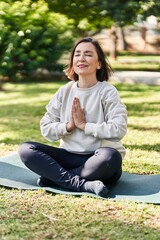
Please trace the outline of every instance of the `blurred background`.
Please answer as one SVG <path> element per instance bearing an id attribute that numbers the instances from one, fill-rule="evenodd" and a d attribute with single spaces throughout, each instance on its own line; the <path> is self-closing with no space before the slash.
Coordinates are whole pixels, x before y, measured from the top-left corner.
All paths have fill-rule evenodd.
<path id="1" fill-rule="evenodd" d="M 92 0 L 88 1 L 84 0 L 55 0 L 51 1 L 47 0 L 27 0 L 17 1 L 8 0 L 4 1 L 0 1 L 0 74 L 1 90 L 4 81 L 28 81 L 41 79 L 45 80 L 64 79 L 63 69 L 67 62 L 70 50 L 74 42 L 80 38 L 90 36 L 96 38 L 101 44 L 112 66 L 115 71 L 129 70 L 140 71 L 160 71 L 160 61 L 159 57 L 160 53 L 160 4 L 159 0 L 150 1 L 132 0 L 124 0 L 120 1 L 116 0 Z"/>

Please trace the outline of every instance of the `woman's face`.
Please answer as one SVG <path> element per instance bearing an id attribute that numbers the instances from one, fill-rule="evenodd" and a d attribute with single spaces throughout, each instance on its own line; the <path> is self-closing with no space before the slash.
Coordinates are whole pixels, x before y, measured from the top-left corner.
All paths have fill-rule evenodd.
<path id="1" fill-rule="evenodd" d="M 96 76 L 96 72 L 98 68 L 99 70 L 101 66 L 100 64 L 96 50 L 93 44 L 88 42 L 82 42 L 76 47 L 73 58 L 73 68 L 75 73 L 80 76 Z"/>

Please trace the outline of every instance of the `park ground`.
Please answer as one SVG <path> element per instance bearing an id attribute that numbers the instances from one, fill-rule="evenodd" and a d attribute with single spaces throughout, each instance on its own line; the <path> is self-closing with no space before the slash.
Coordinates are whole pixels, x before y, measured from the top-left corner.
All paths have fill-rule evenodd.
<path id="1" fill-rule="evenodd" d="M 105 200 L 85 196 L 79 197 L 51 194 L 42 190 L 38 191 L 28 191 L 11 189 L 0 187 L 0 239 L 5 240 L 28 240 L 32 239 L 37 240 L 54 239 L 59 240 L 63 239 L 88 240 L 115 240 L 119 239 L 124 240 L 132 239 L 145 240 L 160 240 L 160 209 L 159 205 L 132 202 L 123 200 L 115 201 L 111 199 Z M 123 170 L 131 173 L 144 174 L 160 174 L 159 142 L 160 126 L 159 118 L 160 106 L 160 86 L 154 85 L 118 83 L 113 83 L 117 88 L 121 96 L 122 100 L 126 105 L 128 110 L 128 133 L 122 141 L 127 150 L 127 155 L 123 162 Z M 45 106 L 56 90 L 66 82 L 61 81 L 48 82 L 5 83 L 3 87 L 4 90 L 0 92 L 0 140 L 1 156 L 17 151 L 21 142 L 29 140 L 33 140 L 47 143 L 42 137 L 39 130 L 39 121 L 45 110 Z"/>

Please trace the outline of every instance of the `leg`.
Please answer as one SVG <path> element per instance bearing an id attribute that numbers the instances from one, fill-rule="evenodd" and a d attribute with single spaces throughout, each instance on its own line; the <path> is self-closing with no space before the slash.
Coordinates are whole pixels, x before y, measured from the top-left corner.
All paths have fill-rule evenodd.
<path id="1" fill-rule="evenodd" d="M 69 171 L 65 168 L 71 169 L 75 168 L 81 165 L 92 155 L 79 155 L 70 153 L 63 149 L 51 147 L 43 144 L 32 142 L 28 142 L 21 145 L 19 149 L 19 154 L 21 159 L 28 168 L 40 175 L 44 177 L 48 184 L 48 180 L 49 184 L 53 182 L 65 188 L 75 191 L 82 191 L 91 192 L 101 196 L 107 195 L 108 191 L 106 187 L 102 182 L 98 181 L 94 181 L 91 186 L 83 186 L 86 180 L 78 175 Z"/>
<path id="2" fill-rule="evenodd" d="M 81 176 L 81 177 L 91 181 L 98 179 L 102 181 L 106 184 L 107 183 L 113 183 L 117 181 L 120 177 L 122 172 L 122 159 L 120 154 L 116 149 L 105 147 L 103 147 L 96 150 L 94 155 L 89 158 L 83 165 L 73 170 L 73 172 Z"/>
<path id="3" fill-rule="evenodd" d="M 23 143 L 19 149 L 19 153 L 20 157 L 23 162 L 29 169 L 46 178 L 65 188 L 70 189 L 76 191 L 80 191 L 83 184 L 84 184 L 85 180 L 81 178 L 77 175 L 68 171 L 61 165 L 52 157 L 54 155 L 59 157 L 57 158 L 63 159 L 66 154 L 67 156 L 67 152 L 63 149 L 51 147 L 46 145 L 32 142 L 26 142 L 28 143 Z"/>

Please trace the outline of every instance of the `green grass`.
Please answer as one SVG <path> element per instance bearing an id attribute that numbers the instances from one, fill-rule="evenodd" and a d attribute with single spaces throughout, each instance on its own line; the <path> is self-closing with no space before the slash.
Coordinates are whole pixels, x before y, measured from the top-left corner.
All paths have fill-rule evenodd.
<path id="1" fill-rule="evenodd" d="M 112 66 L 114 70 L 124 70 L 149 71 L 160 71 L 160 63 L 159 56 L 157 55 L 141 54 L 129 52 L 123 52 L 119 53 L 116 61 L 111 61 Z"/>
<path id="2" fill-rule="evenodd" d="M 79 197 L 51 194 L 41 190 L 37 191 L 14 190 L 0 187 L 0 239 L 5 240 L 28 240 L 32 239 L 36 240 L 51 239 L 62 240 L 60 239 L 89 240 L 93 239 L 102 240 L 115 240 L 119 239 L 124 240 L 132 239 L 143 240 L 156 240 L 160 239 L 160 209 L 159 205 L 145 204 L 128 201 L 123 201 L 103 200 L 85 196 Z M 128 109 L 128 132 L 123 141 L 123 143 L 127 149 L 127 155 L 123 162 L 123 169 L 128 172 L 144 174 L 160 174 L 160 150 L 159 146 L 160 130 L 160 123 L 159 119 L 160 111 L 160 86 L 155 86 L 116 84 L 122 99 Z M 40 134 L 39 125 L 39 121 L 45 110 L 45 106 L 54 93 L 64 82 L 49 83 L 7 84 L 3 85 L 4 91 L 0 93 L 0 154 L 1 156 L 17 150 L 20 143 L 29 140 L 33 140 L 47 143 Z"/>

